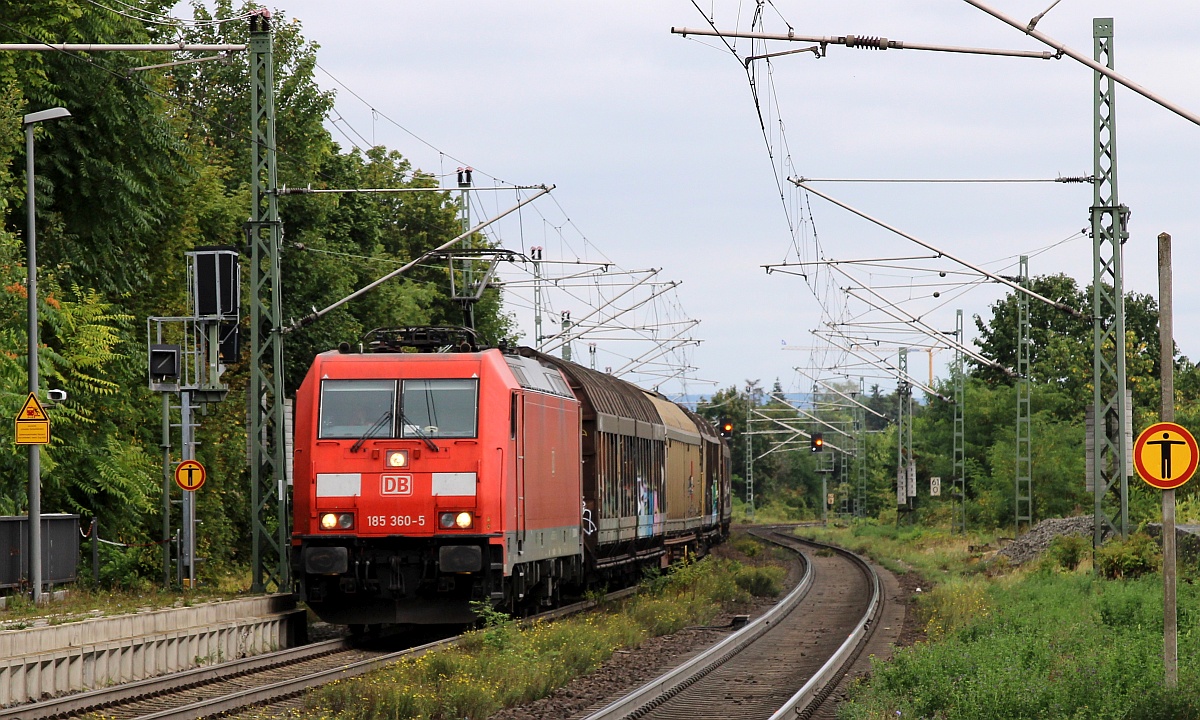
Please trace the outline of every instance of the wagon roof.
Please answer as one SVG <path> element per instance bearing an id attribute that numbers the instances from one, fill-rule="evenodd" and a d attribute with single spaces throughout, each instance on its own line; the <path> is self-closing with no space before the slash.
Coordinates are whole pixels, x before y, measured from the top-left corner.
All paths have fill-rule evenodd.
<path id="1" fill-rule="evenodd" d="M 517 349 L 518 354 L 539 359 L 556 367 L 564 373 L 587 411 L 634 419 L 657 425 L 663 423 L 658 412 L 643 390 L 632 384 L 609 375 L 537 351 L 531 348 L 522 347 Z"/>

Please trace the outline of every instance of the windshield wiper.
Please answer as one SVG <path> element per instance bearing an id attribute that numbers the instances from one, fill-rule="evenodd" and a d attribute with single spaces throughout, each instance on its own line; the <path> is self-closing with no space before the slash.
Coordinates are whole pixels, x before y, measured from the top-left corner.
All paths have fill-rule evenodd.
<path id="1" fill-rule="evenodd" d="M 440 451 L 439 447 L 427 436 L 423 433 L 418 425 L 410 423 L 401 409 L 400 417 L 403 428 L 411 426 L 416 436 L 423 441 L 430 450 L 436 453 Z"/>
<path id="2" fill-rule="evenodd" d="M 382 429 L 385 424 L 390 421 L 392 414 L 391 410 L 387 410 L 367 430 L 350 448 L 350 452 L 357 453 L 368 438 L 372 437 L 375 433 Z"/>

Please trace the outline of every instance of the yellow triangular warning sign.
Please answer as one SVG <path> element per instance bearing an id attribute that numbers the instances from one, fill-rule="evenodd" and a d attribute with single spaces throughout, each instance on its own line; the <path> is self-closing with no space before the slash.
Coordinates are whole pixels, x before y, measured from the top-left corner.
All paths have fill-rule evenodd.
<path id="1" fill-rule="evenodd" d="M 17 421 L 47 422 L 48 418 L 43 408 L 37 399 L 36 394 L 31 392 L 17 417 Z"/>

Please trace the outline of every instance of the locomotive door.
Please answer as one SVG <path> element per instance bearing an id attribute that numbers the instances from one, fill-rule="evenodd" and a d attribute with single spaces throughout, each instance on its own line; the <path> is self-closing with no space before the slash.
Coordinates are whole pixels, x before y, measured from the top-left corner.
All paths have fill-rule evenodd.
<path id="1" fill-rule="evenodd" d="M 526 459 L 525 404 L 526 396 L 514 393 L 513 411 L 514 415 L 514 426 L 516 443 L 515 484 L 516 501 L 515 506 L 515 527 L 518 553 L 523 553 L 526 536 L 526 512 L 525 483 Z"/>

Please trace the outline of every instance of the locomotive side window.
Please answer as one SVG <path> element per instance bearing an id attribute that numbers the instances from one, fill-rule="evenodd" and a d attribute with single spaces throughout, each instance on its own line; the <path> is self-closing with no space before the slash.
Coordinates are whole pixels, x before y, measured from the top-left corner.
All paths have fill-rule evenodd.
<path id="1" fill-rule="evenodd" d="M 478 394 L 478 381 L 474 379 L 438 379 L 434 380 L 403 380 L 403 393 L 401 409 L 403 417 L 401 436 L 407 438 L 426 436 L 432 438 L 469 438 L 476 437 Z"/>
<path id="2" fill-rule="evenodd" d="M 394 437 L 394 417 L 396 386 L 395 381 L 363 380 L 324 380 L 321 387 L 320 414 L 320 438 L 333 438 Z"/>

